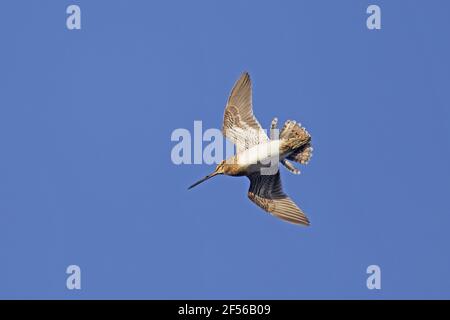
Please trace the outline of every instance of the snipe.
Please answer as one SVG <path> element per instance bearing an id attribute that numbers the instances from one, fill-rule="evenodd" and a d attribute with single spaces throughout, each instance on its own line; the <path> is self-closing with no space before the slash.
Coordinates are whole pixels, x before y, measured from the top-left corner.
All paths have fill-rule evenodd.
<path id="1" fill-rule="evenodd" d="M 266 211 L 277 217 L 294 224 L 309 225 L 310 223 L 303 211 L 282 191 L 280 175 L 278 168 L 278 163 L 282 164 L 291 172 L 295 174 L 300 173 L 289 160 L 306 165 L 312 156 L 311 137 L 305 128 L 294 121 L 288 120 L 278 134 L 276 117 L 271 123 L 270 140 L 253 114 L 252 101 L 252 88 L 249 73 L 243 73 L 232 89 L 225 109 L 222 132 L 224 136 L 233 142 L 236 146 L 236 154 L 228 159 L 221 162 L 212 173 L 189 187 L 190 189 L 212 177 L 221 174 L 232 176 L 247 176 L 250 180 L 250 187 L 248 193 L 249 199 Z"/>

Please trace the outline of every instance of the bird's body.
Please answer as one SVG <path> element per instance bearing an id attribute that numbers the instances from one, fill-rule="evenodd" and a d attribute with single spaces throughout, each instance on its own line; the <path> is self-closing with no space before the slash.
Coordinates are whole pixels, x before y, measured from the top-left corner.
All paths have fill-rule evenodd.
<path id="1" fill-rule="evenodd" d="M 226 164 L 237 164 L 230 170 L 228 175 L 238 176 L 247 175 L 257 172 L 271 164 L 278 164 L 278 162 L 287 158 L 292 152 L 291 148 L 289 146 L 287 141 L 278 139 L 276 140 L 272 140 L 250 147 L 224 161 Z M 236 172 L 236 174 L 232 173 Z"/>
<path id="2" fill-rule="evenodd" d="M 237 165 L 231 167 L 239 169 L 230 170 L 230 175 L 237 175 L 235 176 L 247 175 L 258 171 L 266 165 L 271 163 L 278 162 L 280 158 L 280 140 L 273 140 L 266 142 L 253 146 L 240 152 L 226 160 L 225 161 L 226 164 Z M 233 174 L 235 172 L 238 174 Z"/>
<path id="3" fill-rule="evenodd" d="M 251 83 L 248 73 L 244 73 L 236 83 L 232 90 L 226 106 L 222 131 L 225 137 L 235 143 L 237 151 L 235 155 L 221 162 L 216 168 L 214 172 L 191 186 L 189 189 L 214 176 L 220 174 L 232 176 L 247 176 L 250 180 L 250 186 L 248 194 L 249 199 L 266 211 L 284 220 L 297 224 L 309 225 L 309 219 L 282 190 L 278 163 L 282 164 L 291 172 L 296 174 L 300 172 L 289 160 L 303 164 L 307 164 L 312 155 L 311 137 L 307 131 L 294 121 L 287 121 L 279 133 L 276 128 L 277 122 L 276 118 L 272 121 L 270 139 L 261 127 L 259 123 L 253 115 Z"/>
<path id="4" fill-rule="evenodd" d="M 272 140 L 251 147 L 237 154 L 237 164 L 245 166 L 251 166 L 255 164 L 264 163 L 269 163 L 274 160 L 278 160 L 282 154 L 280 154 L 280 140 Z M 259 169 L 260 165 L 256 165 L 254 169 Z"/>

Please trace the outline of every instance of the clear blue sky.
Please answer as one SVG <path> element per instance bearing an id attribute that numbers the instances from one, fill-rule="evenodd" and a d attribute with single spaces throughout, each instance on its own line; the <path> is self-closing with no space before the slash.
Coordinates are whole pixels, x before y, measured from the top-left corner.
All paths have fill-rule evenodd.
<path id="1" fill-rule="evenodd" d="M 0 298 L 366 298 L 450 298 L 450 89 L 449 1 L 443 1 L 144 1 L 9 1 L 0 3 Z M 220 128 L 226 98 L 235 80 L 246 69 L 253 77 L 255 114 L 265 127 L 275 115 L 282 121 L 293 118 L 306 126 L 314 138 L 315 156 L 299 177 L 281 169 L 285 190 L 308 214 L 313 226 L 304 228 L 284 223 L 263 212 L 247 199 L 248 179 L 219 177 L 187 192 L 187 186 L 213 169 L 207 165 L 173 165 L 170 158 L 172 131 L 177 128 L 193 129 L 193 120 L 202 120 L 205 128 Z M 65 268 L 72 263 L 82 267 L 82 291 L 67 291 Z M 370 32 L 366 27 L 366 7 L 373 2 L 382 8 L 382 30 Z M 66 8 L 70 4 L 79 4 L 82 11 L 82 31 L 69 31 L 66 27 Z M 382 269 L 382 290 L 366 289 L 366 268 L 375 263 Z"/>

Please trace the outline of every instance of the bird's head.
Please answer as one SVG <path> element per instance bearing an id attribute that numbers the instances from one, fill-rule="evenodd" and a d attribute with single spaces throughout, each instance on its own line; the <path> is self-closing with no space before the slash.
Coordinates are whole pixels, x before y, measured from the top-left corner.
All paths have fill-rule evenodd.
<path id="1" fill-rule="evenodd" d="M 190 189 L 207 180 L 217 175 L 226 173 L 225 172 L 225 160 L 224 160 L 219 163 L 214 171 L 215 172 L 213 172 L 195 183 L 188 188 L 189 189 Z"/>
<path id="2" fill-rule="evenodd" d="M 218 174 L 224 174 L 225 172 L 225 164 L 226 160 L 222 160 L 216 167 L 215 171 L 214 172 Z"/>

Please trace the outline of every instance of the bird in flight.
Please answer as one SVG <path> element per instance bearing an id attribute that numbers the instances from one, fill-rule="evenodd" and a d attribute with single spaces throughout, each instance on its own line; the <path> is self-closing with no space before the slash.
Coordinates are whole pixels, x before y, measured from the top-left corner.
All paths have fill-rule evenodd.
<path id="1" fill-rule="evenodd" d="M 251 182 L 248 192 L 249 199 L 264 210 L 279 218 L 291 223 L 309 226 L 309 220 L 302 210 L 283 192 L 278 164 L 280 163 L 293 174 L 301 173 L 290 161 L 306 165 L 312 156 L 311 135 L 300 124 L 290 120 L 286 121 L 282 129 L 277 130 L 277 117 L 271 121 L 270 139 L 253 114 L 252 99 L 252 88 L 250 76 L 246 71 L 237 81 L 232 89 L 225 108 L 222 132 L 224 136 L 236 145 L 236 154 L 218 164 L 213 172 L 189 187 L 190 189 L 207 180 L 217 175 L 242 176 L 247 176 Z"/>

